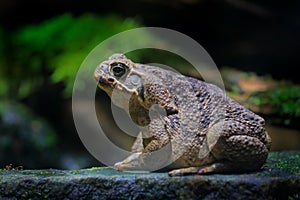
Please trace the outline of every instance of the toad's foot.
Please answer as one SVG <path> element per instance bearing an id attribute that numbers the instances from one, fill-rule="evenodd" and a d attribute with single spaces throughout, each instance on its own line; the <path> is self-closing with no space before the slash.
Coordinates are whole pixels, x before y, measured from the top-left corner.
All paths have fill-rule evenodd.
<path id="1" fill-rule="evenodd" d="M 138 153 L 134 153 L 127 157 L 127 158 L 120 162 L 115 163 L 114 168 L 118 170 L 118 171 L 129 170 L 133 170 L 138 169 L 140 165 L 141 165 L 140 160 L 139 158 L 142 153 L 143 152 L 136 152 Z"/>
<path id="2" fill-rule="evenodd" d="M 233 166 L 231 163 L 227 162 L 221 163 L 221 162 L 219 163 L 214 163 L 210 165 L 199 167 L 194 167 L 182 168 L 173 170 L 168 173 L 169 176 L 180 175 L 195 174 L 204 175 L 202 174 L 215 173 L 226 173 L 234 170 L 231 170 L 235 168 Z"/>
<path id="3" fill-rule="evenodd" d="M 180 175 L 192 174 L 196 174 L 201 168 L 202 167 L 190 167 L 186 168 L 182 168 L 173 170 L 168 173 L 169 176 Z"/>

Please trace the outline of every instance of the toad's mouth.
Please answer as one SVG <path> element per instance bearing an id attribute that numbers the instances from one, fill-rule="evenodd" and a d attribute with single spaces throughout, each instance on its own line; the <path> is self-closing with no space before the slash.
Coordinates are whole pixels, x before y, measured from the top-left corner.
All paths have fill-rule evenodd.
<path id="1" fill-rule="evenodd" d="M 115 88 L 115 87 L 117 84 L 117 83 L 114 79 L 108 78 L 109 79 L 104 78 L 100 78 L 98 81 L 98 86 L 102 87 L 106 87 Z"/>
<path id="2" fill-rule="evenodd" d="M 95 73 L 94 76 L 95 80 L 97 81 L 98 85 L 100 88 L 105 87 L 109 87 L 114 88 L 116 84 L 116 80 L 115 79 L 110 77 L 108 78 L 102 76 L 97 73 Z"/>
<path id="3" fill-rule="evenodd" d="M 103 77 L 97 74 L 95 74 L 94 77 L 96 80 L 98 84 L 97 84 L 99 88 L 106 92 L 110 97 L 113 91 L 118 91 L 122 93 L 131 94 L 131 95 L 133 94 L 138 95 L 136 90 L 134 89 L 130 89 L 113 78 L 109 77 Z"/>
<path id="4" fill-rule="evenodd" d="M 94 73 L 94 77 L 97 82 L 97 86 L 102 90 L 104 91 L 110 96 L 112 92 L 112 88 L 114 88 L 116 84 L 115 80 L 112 80 L 108 78 L 105 78 L 97 73 Z"/>

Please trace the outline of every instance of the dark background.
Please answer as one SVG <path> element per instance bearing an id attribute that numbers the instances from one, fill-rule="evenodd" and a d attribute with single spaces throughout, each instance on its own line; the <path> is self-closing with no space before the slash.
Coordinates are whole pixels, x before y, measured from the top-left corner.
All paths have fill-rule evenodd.
<path id="1" fill-rule="evenodd" d="M 143 0 L 131 0 L 126 2 L 121 0 L 107 1 L 73 1 L 69 0 L 55 1 L 40 1 L 2 0 L 0 3 L 0 21 L 7 27 L 12 29 L 30 23 L 38 23 L 44 20 L 63 13 L 68 12 L 77 15 L 88 12 L 92 12 L 100 15 L 114 13 L 126 17 L 135 17 L 141 19 L 145 26 L 155 26 L 173 29 L 181 32 L 191 37 L 199 42 L 210 54 L 218 66 L 222 66 L 227 65 L 253 71 L 264 74 L 265 73 L 272 74 L 275 78 L 282 79 L 290 79 L 298 83 L 299 81 L 296 71 L 299 62 L 300 32 L 300 2 L 296 0 L 285 2 L 277 0 L 259 1 L 229 0 L 177 0 L 173 1 Z"/>

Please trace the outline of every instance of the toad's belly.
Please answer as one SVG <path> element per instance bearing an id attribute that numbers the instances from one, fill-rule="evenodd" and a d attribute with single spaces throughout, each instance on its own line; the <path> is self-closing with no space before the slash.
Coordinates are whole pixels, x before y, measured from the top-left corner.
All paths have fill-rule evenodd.
<path id="1" fill-rule="evenodd" d="M 192 148 L 187 151 L 181 156 L 173 162 L 170 166 L 170 168 L 179 168 L 192 167 L 190 166 L 197 167 L 204 166 L 215 162 L 216 160 L 214 156 L 208 150 L 196 149 L 192 149 Z"/>

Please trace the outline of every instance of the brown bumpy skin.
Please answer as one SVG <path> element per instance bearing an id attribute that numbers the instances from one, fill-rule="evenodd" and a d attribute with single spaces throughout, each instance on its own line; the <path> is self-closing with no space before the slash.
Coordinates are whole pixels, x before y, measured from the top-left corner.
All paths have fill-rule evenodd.
<path id="1" fill-rule="evenodd" d="M 169 175 L 186 174 L 229 173 L 238 173 L 259 170 L 265 161 L 271 144 L 271 140 L 264 127 L 264 119 L 247 109 L 228 97 L 221 89 L 214 85 L 202 81 L 153 66 L 134 63 L 121 54 L 114 54 L 108 60 L 101 63 L 95 71 L 95 77 L 98 82 L 98 86 L 110 95 L 116 90 L 119 97 L 111 99 L 116 105 L 126 110 L 134 122 L 141 127 L 141 131 L 132 147 L 132 155 L 122 161 L 115 164 L 116 170 L 151 170 L 156 163 L 171 161 Z"/>

